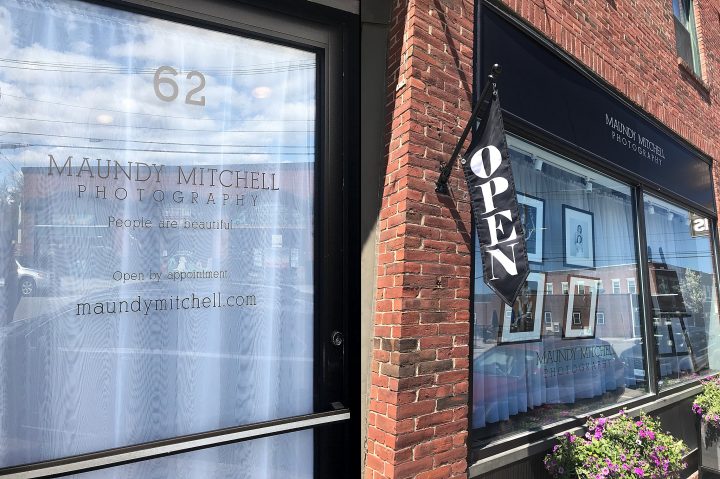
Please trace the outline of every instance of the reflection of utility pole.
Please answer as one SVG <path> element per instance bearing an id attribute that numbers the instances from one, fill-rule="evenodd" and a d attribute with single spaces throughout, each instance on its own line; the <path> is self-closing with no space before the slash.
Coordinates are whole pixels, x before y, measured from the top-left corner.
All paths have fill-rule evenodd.
<path id="1" fill-rule="evenodd" d="M 16 243 L 14 239 L 17 232 L 17 202 L 16 193 L 8 191 L 7 197 L 3 196 L 2 201 L 0 201 L 0 275 L 3 279 L 4 283 L 3 293 L 0 297 L 0 316 L 1 324 L 6 324 L 13 319 L 15 308 L 19 299 L 17 289 L 17 268 L 15 260 L 15 255 Z"/>

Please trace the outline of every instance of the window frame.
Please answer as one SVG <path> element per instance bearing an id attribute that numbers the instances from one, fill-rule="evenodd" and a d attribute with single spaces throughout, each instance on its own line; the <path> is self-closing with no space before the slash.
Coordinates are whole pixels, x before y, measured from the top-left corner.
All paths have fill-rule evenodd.
<path id="1" fill-rule="evenodd" d="M 637 292 L 634 296 L 639 299 L 640 337 L 643 341 L 643 358 L 645 362 L 648 385 L 647 393 L 615 405 L 593 409 L 574 418 L 545 425 L 537 431 L 523 430 L 501 438 L 479 439 L 474 432 L 481 430 L 470 428 L 468 441 L 469 477 L 478 477 L 472 471 L 477 469 L 476 463 L 486 458 L 501 456 L 510 461 L 506 451 L 511 448 L 539 441 L 551 441 L 553 436 L 574 427 L 581 427 L 587 417 L 598 414 L 609 415 L 616 414 L 622 409 L 643 408 L 650 411 L 664 406 L 664 397 L 688 397 L 699 392 L 700 380 L 694 380 L 671 386 L 658 392 L 657 355 L 655 342 L 648 339 L 648 331 L 652 331 L 652 318 L 645 310 L 650 307 L 649 298 L 647 251 L 645 232 L 644 212 L 642 208 L 645 186 L 615 171 L 611 167 L 588 160 L 581 151 L 556 142 L 549 142 L 540 134 L 534 133 L 533 127 L 525 125 L 521 119 L 511 118 L 506 125 L 506 134 L 535 145 L 551 153 L 568 159 L 582 167 L 593 169 L 630 187 L 634 218 L 633 231 L 636 241 Z M 707 211 L 680 198 L 652 189 L 652 195 L 708 218 L 710 222 L 717 294 L 720 301 L 720 287 L 717 231 L 718 220 L 716 212 Z M 471 393 L 468 402 L 470 409 L 470 425 L 472 420 L 473 397 Z M 473 272 L 475 267 L 475 247 L 473 251 Z M 616 277 L 622 295 L 621 279 Z M 569 284 L 563 290 L 563 294 L 568 294 Z M 473 292 L 475 282 L 471 281 L 471 288 Z M 473 356 L 471 347 L 471 365 Z"/>
<path id="2" fill-rule="evenodd" d="M 655 191 L 648 191 L 648 195 L 666 202 L 674 206 L 703 217 L 707 217 L 710 224 L 710 229 L 708 237 L 712 259 L 711 263 L 715 280 L 716 298 L 720 306 L 720 261 L 718 257 L 720 252 L 718 240 L 718 217 L 684 203 L 677 198 Z M 647 347 L 650 351 L 648 355 L 653 361 L 650 370 L 654 374 L 648 377 L 653 379 L 650 386 L 654 386 L 653 393 L 660 398 L 687 390 L 701 383 L 701 381 L 710 377 L 720 376 L 720 371 L 711 372 L 703 378 L 692 379 L 659 389 L 659 383 L 662 379 L 656 365 L 661 354 L 657 351 L 656 341 L 646 341 Z M 649 260 L 644 254 L 643 272 L 647 274 L 639 293 L 645 306 L 640 310 L 642 325 L 644 322 L 645 334 L 655 334 L 651 295 L 651 288 L 649 282 Z M 644 200 L 646 195 L 645 189 L 639 186 L 640 193 L 638 200 L 640 209 L 639 216 L 642 220 L 642 230 L 643 250 L 647 250 L 645 228 Z"/>
<path id="3" fill-rule="evenodd" d="M 149 17 L 287 46 L 316 53 L 318 60 L 316 80 L 316 113 L 313 227 L 314 257 L 325 261 L 314 261 L 314 332 L 313 413 L 230 427 L 29 464 L 0 468 L 0 477 L 59 477 L 206 448 L 248 441 L 258 438 L 310 429 L 315 430 L 314 461 L 316 478 L 347 475 L 361 467 L 355 455 L 346 452 L 348 444 L 360 443 L 350 430 L 359 426 L 359 414 L 350 415 L 359 407 L 359 387 L 351 379 L 359 370 L 359 364 L 353 354 L 359 354 L 359 342 L 352 339 L 359 327 L 354 318 L 357 312 L 359 264 L 343 251 L 356 248 L 357 240 L 351 236 L 349 224 L 359 221 L 359 194 L 360 188 L 355 160 L 359 142 L 357 119 L 350 112 L 360 109 L 354 93 L 360 82 L 352 75 L 359 61 L 357 48 L 359 33 L 356 15 L 320 5 L 309 4 L 300 9 L 284 2 L 272 7 L 261 1 L 249 0 L 233 3 L 220 3 L 213 0 L 167 0 L 162 3 L 151 0 L 79 0 L 81 1 Z M 330 341 L 332 333 L 349 339 L 339 346 Z"/>
<path id="4" fill-rule="evenodd" d="M 694 0 L 672 0 L 676 47 L 676 53 L 682 60 L 698 78 L 702 78 L 702 71 L 701 58 L 699 43 L 699 38 L 695 14 L 697 6 Z M 679 32 L 684 32 L 689 37 L 690 49 L 690 58 L 686 58 L 680 47 L 680 40 Z"/>

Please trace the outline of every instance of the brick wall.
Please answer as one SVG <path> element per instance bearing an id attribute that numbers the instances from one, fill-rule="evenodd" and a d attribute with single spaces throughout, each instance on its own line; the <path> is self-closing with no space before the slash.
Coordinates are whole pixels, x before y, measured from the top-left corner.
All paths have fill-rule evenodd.
<path id="1" fill-rule="evenodd" d="M 470 317 L 471 227 L 466 188 L 457 167 L 450 181 L 453 198 L 440 197 L 433 191 L 441 162 L 447 161 L 469 114 L 472 87 L 473 2 L 466 0 L 395 0 L 388 45 L 386 171 L 379 226 L 374 337 L 367 438 L 365 478 L 443 478 L 466 477 Z M 699 80 L 677 63 L 671 0 L 509 0 L 507 6 L 614 86 L 623 95 L 715 159 L 720 157 L 720 109 L 720 0 L 699 0 L 697 14 L 702 46 L 703 76 Z"/>
<path id="2" fill-rule="evenodd" d="M 501 0 L 514 12 L 612 85 L 624 96 L 714 159 L 720 159 L 720 26 L 720 0 L 693 0 L 701 53 L 702 78 L 697 78 L 680 63 L 676 52 L 672 0 Z M 720 166 L 714 162 L 715 192 L 716 198 L 720 198 Z"/>
<path id="3" fill-rule="evenodd" d="M 440 161 L 447 161 L 468 117 L 471 106 L 473 24 L 473 2 L 460 0 L 411 0 L 396 2 L 389 38 L 387 167 L 379 225 L 378 273 L 366 465 L 366 478 L 450 478 L 466 476 L 468 398 L 470 263 L 469 205 L 464 201 L 439 197 L 434 191 Z M 452 181 L 455 192 L 459 183 L 457 174 Z"/>

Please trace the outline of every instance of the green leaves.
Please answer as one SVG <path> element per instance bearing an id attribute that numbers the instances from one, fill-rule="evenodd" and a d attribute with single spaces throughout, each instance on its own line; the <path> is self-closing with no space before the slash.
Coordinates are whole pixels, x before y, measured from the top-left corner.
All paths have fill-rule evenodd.
<path id="1" fill-rule="evenodd" d="M 587 431 L 582 438 L 569 433 L 558 437 L 558 443 L 545 458 L 545 467 L 553 477 L 561 479 L 569 478 L 608 479 L 614 478 L 633 479 L 641 478 L 671 479 L 680 477 L 680 472 L 687 466 L 682 460 L 687 451 L 685 444 L 668 433 L 661 432 L 659 421 L 643 413 L 639 418 L 628 417 L 623 410 L 618 417 L 610 418 L 589 418 L 586 425 Z"/>

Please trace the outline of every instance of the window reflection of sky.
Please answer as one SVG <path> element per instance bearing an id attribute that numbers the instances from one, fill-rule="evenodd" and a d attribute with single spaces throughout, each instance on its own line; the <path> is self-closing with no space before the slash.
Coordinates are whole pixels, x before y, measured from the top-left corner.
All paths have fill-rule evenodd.
<path id="1" fill-rule="evenodd" d="M 297 49 L 112 10 L 104 7 L 80 3 L 69 6 L 52 2 L 31 2 L 10 1 L 0 8 L 0 174 L 7 174 L 28 166 L 47 166 L 48 153 L 62 159 L 69 155 L 127 161 L 139 161 L 169 164 L 210 164 L 302 162 L 314 161 L 315 54 Z M 171 102 L 162 101 L 154 94 L 153 79 L 156 68 L 165 65 L 178 69 L 179 98 Z M 207 83 L 201 93 L 207 98 L 205 107 L 184 103 L 186 92 L 198 85 L 198 79 L 185 79 L 192 69 L 203 73 Z"/>

